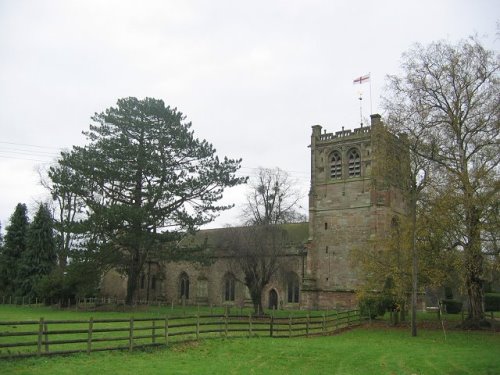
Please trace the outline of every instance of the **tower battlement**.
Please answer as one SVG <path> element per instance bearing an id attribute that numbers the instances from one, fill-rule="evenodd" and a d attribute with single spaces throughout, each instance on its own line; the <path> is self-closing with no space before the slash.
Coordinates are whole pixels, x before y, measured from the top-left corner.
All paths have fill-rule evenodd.
<path id="1" fill-rule="evenodd" d="M 356 136 L 363 135 L 363 136 L 371 133 L 371 126 L 365 126 L 367 127 L 362 127 L 356 128 L 352 130 L 349 129 L 345 130 L 343 129 L 334 133 L 326 133 L 326 129 L 323 134 L 320 134 L 319 139 L 319 141 L 330 141 L 338 139 L 338 140 L 342 140 L 345 138 Z"/>

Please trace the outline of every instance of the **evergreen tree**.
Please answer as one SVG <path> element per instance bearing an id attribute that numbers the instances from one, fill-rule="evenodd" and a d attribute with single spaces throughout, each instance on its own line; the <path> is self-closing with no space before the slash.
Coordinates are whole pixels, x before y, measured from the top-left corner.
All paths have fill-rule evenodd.
<path id="1" fill-rule="evenodd" d="M 5 241 L 3 247 L 1 260 L 2 264 L 2 271 L 0 275 L 1 281 L 0 283 L 3 287 L 6 295 L 11 295 L 15 293 L 18 286 L 16 282 L 19 268 L 22 256 L 26 249 L 27 235 L 29 224 L 27 213 L 27 209 L 26 204 L 18 203 L 13 214 L 12 215 L 6 229 Z"/>
<path id="2" fill-rule="evenodd" d="M 195 230 L 198 226 L 210 222 L 221 211 L 232 207 L 217 204 L 225 188 L 245 182 L 245 178 L 236 177 L 235 172 L 239 169 L 241 160 L 219 159 L 215 154 L 216 150 L 206 141 L 195 138 L 190 123 L 184 122 L 184 116 L 174 108 L 167 107 L 162 100 L 148 98 L 141 100 L 132 97 L 118 100 L 117 107 L 112 107 L 92 118 L 94 123 L 86 134 L 89 144 L 83 147 L 74 147 L 72 151 L 62 153 L 58 168 L 52 168 L 49 172 L 55 191 L 74 194 L 83 205 L 88 216 L 86 222 L 88 247 L 97 252 L 111 265 L 122 271 L 128 276 L 127 303 L 132 303 L 142 267 L 148 258 L 160 256 L 165 247 L 165 242 L 177 243 L 180 234 Z M 69 171 L 70 179 L 61 178 L 60 170 Z"/>
<path id="3" fill-rule="evenodd" d="M 39 208 L 28 231 L 26 249 L 22 255 L 21 259 L 21 263 L 18 270 L 18 287 L 17 294 L 22 296 L 35 297 L 35 288 L 42 277 L 49 274 L 56 265 L 57 258 L 55 242 L 53 231 L 52 217 L 46 205 L 40 204 Z"/>

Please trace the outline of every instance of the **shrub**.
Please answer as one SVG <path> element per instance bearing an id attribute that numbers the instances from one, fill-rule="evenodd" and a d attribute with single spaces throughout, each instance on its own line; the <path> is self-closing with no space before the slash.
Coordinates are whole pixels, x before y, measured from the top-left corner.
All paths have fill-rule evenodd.
<path id="1" fill-rule="evenodd" d="M 454 300 L 444 299 L 441 301 L 445 308 L 445 311 L 450 314 L 457 314 L 461 312 L 463 303 L 460 301 Z"/>
<path id="2" fill-rule="evenodd" d="M 360 314 L 363 316 L 369 316 L 373 319 L 377 316 L 383 316 L 388 309 L 393 305 L 393 300 L 385 295 L 371 295 L 360 298 L 358 302 L 360 310 Z"/>
<path id="3" fill-rule="evenodd" d="M 500 311 L 500 293 L 485 293 L 485 299 L 484 297 L 485 305 L 485 311 Z"/>

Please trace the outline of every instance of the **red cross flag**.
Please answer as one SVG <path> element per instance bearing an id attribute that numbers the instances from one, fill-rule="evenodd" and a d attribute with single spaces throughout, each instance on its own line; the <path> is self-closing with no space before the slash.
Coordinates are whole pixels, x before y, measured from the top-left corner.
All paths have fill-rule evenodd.
<path id="1" fill-rule="evenodd" d="M 361 76 L 353 80 L 353 84 L 362 84 L 369 81 L 370 79 L 370 74 L 366 74 L 368 75 Z"/>

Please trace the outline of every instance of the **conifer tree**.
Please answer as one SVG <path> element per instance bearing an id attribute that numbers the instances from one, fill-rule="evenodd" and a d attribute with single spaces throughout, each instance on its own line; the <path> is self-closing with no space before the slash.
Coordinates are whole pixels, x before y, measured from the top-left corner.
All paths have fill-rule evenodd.
<path id="1" fill-rule="evenodd" d="M 11 295 L 15 293 L 18 286 L 16 283 L 18 270 L 20 265 L 22 256 L 26 250 L 27 234 L 29 226 L 29 222 L 27 214 L 27 209 L 26 205 L 22 203 L 18 203 L 14 211 L 6 228 L 5 240 L 2 252 L 2 271 L 0 275 L 4 289 L 6 295 Z"/>
<path id="2" fill-rule="evenodd" d="M 89 143 L 83 147 L 74 147 L 72 151 L 62 153 L 58 167 L 69 172 L 72 179 L 57 178 L 59 174 L 56 168 L 51 168 L 49 175 L 56 191 L 74 194 L 83 205 L 87 214 L 84 223 L 89 247 L 110 265 L 127 275 L 127 304 L 132 304 L 142 267 L 148 259 L 160 257 L 165 249 L 165 243 L 176 244 L 183 233 L 194 231 L 197 227 L 213 220 L 219 212 L 232 207 L 232 205 L 218 205 L 224 189 L 245 182 L 246 178 L 236 177 L 235 173 L 240 167 L 241 160 L 219 159 L 213 146 L 205 140 L 199 140 L 194 136 L 190 123 L 184 122 L 185 116 L 176 109 L 165 105 L 163 101 L 151 98 L 141 100 L 132 97 L 118 100 L 117 106 L 95 114 L 90 130 L 84 133 Z"/>
<path id="3" fill-rule="evenodd" d="M 17 294 L 29 297 L 34 297 L 37 284 L 42 277 L 49 274 L 56 265 L 57 256 L 55 242 L 53 232 L 52 217 L 46 205 L 40 204 L 37 212 L 28 230 L 26 248 L 22 255 L 17 275 L 18 279 L 17 283 L 18 287 Z"/>

